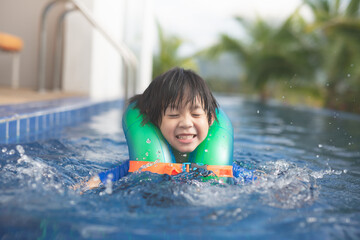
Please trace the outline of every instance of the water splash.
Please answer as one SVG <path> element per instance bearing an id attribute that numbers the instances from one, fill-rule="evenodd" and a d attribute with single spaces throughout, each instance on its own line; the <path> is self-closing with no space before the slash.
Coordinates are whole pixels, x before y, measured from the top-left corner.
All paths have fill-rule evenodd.
<path id="1" fill-rule="evenodd" d="M 27 187 L 27 186 L 31 189 L 35 189 L 39 188 L 46 190 L 55 190 L 62 195 L 64 192 L 64 188 L 63 183 L 59 180 L 62 177 L 58 174 L 58 170 L 54 167 L 51 166 L 42 159 L 37 157 L 32 157 L 27 155 L 23 146 L 17 144 L 16 151 L 12 149 L 8 151 L 9 157 L 12 157 L 6 160 L 6 164 L 0 170 L 1 178 L 7 180 L 3 182 L 10 183 L 16 181 L 18 182 L 20 188 Z"/>
<path id="2" fill-rule="evenodd" d="M 244 190 L 248 193 L 257 193 L 261 195 L 261 198 L 264 203 L 272 207 L 289 209 L 298 208 L 307 205 L 311 205 L 318 197 L 319 193 L 319 189 L 316 183 L 316 179 L 320 177 L 314 177 L 319 173 L 311 170 L 305 167 L 300 167 L 293 163 L 282 160 L 268 162 L 262 166 L 263 173 L 253 184 L 244 186 Z"/>

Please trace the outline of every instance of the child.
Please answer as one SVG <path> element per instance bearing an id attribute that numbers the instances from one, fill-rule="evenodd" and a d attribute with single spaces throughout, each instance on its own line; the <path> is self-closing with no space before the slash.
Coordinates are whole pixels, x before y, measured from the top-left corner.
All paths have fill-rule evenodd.
<path id="1" fill-rule="evenodd" d="M 209 128 L 217 118 L 218 104 L 204 80 L 193 71 L 176 67 L 155 78 L 144 92 L 131 98 L 130 103 L 134 108 L 138 109 L 143 118 L 142 125 L 152 123 L 161 133 L 167 144 L 171 149 L 172 155 L 177 163 L 189 162 L 189 157 L 207 137 Z M 99 177 L 92 177 L 87 184 L 90 189 L 98 186 L 101 182 Z M 232 143 L 229 151 L 227 163 L 232 164 Z M 127 141 L 129 146 L 130 158 L 134 157 L 130 150 L 129 140 L 127 135 Z M 231 132 L 231 142 L 232 140 L 232 128 L 230 122 Z M 126 128 L 123 121 L 124 133 Z M 157 159 L 152 159 L 149 161 L 154 161 Z"/>
<path id="2" fill-rule="evenodd" d="M 131 98 L 130 103 L 135 103 L 135 107 L 139 109 L 144 118 L 143 123 L 152 122 L 155 126 L 159 128 L 162 134 L 168 142 L 175 153 L 176 162 L 184 162 L 183 156 L 186 155 L 180 153 L 188 153 L 193 152 L 200 143 L 206 138 L 209 128 L 216 118 L 216 111 L 218 105 L 210 90 L 203 79 L 191 70 L 185 70 L 181 68 L 173 68 L 154 79 L 144 93 Z"/>

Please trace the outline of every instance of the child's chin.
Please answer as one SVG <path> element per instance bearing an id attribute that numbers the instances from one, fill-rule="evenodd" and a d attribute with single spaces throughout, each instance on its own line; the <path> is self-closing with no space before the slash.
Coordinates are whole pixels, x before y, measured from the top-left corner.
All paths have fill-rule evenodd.
<path id="1" fill-rule="evenodd" d="M 178 152 L 185 153 L 190 153 L 194 151 L 196 149 L 194 148 L 181 148 L 176 150 L 180 151 Z"/>

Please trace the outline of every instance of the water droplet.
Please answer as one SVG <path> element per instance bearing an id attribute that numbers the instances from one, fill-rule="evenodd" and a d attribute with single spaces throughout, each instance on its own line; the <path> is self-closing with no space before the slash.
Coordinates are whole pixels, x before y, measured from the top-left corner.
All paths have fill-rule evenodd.
<path id="1" fill-rule="evenodd" d="M 112 182 L 113 175 L 111 174 L 109 174 L 107 180 L 106 178 L 106 182 L 105 187 L 106 185 L 105 193 L 108 194 L 112 194 L 113 191 L 112 186 L 113 185 Z"/>
<path id="2" fill-rule="evenodd" d="M 208 149 L 205 149 L 205 152 L 208 152 Z"/>
<path id="3" fill-rule="evenodd" d="M 3 149 L 2 147 L 2 151 L 4 154 L 7 150 L 7 148 L 5 146 Z"/>
<path id="4" fill-rule="evenodd" d="M 342 171 L 346 174 L 348 171 L 349 170 L 345 169 Z"/>
<path id="5" fill-rule="evenodd" d="M 322 144 L 318 144 L 318 147 L 321 148 L 324 146 Z"/>
<path id="6" fill-rule="evenodd" d="M 148 138 L 146 141 L 146 143 L 150 144 L 151 142 L 152 141 Z"/>
<path id="7" fill-rule="evenodd" d="M 316 158 L 319 158 L 319 155 L 316 155 Z"/>
<path id="8" fill-rule="evenodd" d="M 8 154 L 11 155 L 15 154 L 15 150 L 11 149 Z"/>
<path id="9" fill-rule="evenodd" d="M 20 145 L 17 145 L 16 148 L 20 155 L 22 156 L 25 152 L 24 148 Z"/>
<path id="10" fill-rule="evenodd" d="M 285 97 L 286 96 L 282 96 L 283 100 Z"/>
<path id="11" fill-rule="evenodd" d="M 110 172 L 107 176 L 107 178 L 106 182 L 111 182 L 112 178 L 113 180 L 114 175 L 111 173 Z"/>
<path id="12" fill-rule="evenodd" d="M 351 77 L 351 74 L 347 74 L 347 77 Z"/>
<path id="13" fill-rule="evenodd" d="M 261 111 L 257 110 L 257 114 L 261 113 L 259 112 Z"/>
<path id="14" fill-rule="evenodd" d="M 144 154 L 147 156 L 149 156 L 149 153 L 147 152 Z"/>

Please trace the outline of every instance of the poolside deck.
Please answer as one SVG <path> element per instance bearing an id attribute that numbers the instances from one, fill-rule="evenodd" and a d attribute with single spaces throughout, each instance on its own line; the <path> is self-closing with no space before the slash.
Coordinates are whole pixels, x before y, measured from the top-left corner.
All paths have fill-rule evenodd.
<path id="1" fill-rule="evenodd" d="M 0 106 L 3 105 L 15 104 L 33 102 L 52 100 L 59 99 L 75 97 L 81 97 L 85 96 L 84 94 L 76 93 L 60 92 L 47 92 L 41 93 L 34 90 L 22 88 L 20 89 L 13 89 L 9 87 L 1 87 L 0 85 Z"/>

